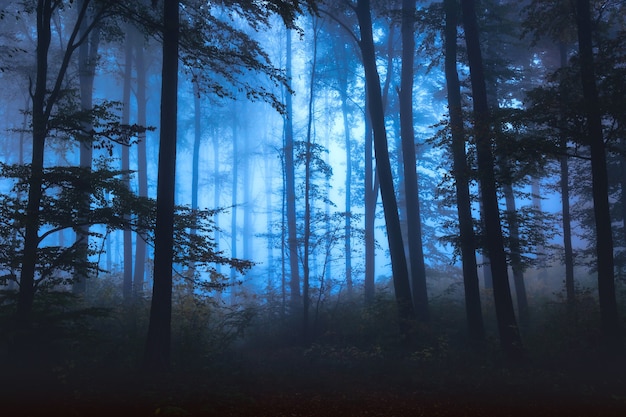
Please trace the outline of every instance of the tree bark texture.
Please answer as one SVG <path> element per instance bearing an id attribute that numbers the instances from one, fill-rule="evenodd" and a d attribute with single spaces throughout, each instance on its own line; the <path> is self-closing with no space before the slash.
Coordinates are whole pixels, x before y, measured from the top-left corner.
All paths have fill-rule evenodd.
<path id="1" fill-rule="evenodd" d="M 152 296 L 148 332 L 144 360 L 144 369 L 148 371 L 161 371 L 169 368 L 171 357 L 172 266 L 173 260 L 174 203 L 175 193 L 177 119 L 178 61 L 179 11 L 179 0 L 164 0 L 163 59 L 162 73 L 160 138 L 158 168 L 155 242 L 153 292 Z"/>
<path id="2" fill-rule="evenodd" d="M 485 335 L 481 306 L 480 293 L 475 249 L 476 245 L 471 208 L 471 200 L 469 188 L 469 169 L 466 158 L 465 143 L 460 86 L 457 69 L 457 27 L 458 21 L 457 4 L 455 0 L 445 0 L 444 5 L 446 13 L 445 34 L 445 69 L 448 103 L 452 140 L 451 149 L 453 157 L 453 173 L 455 180 L 455 185 L 459 223 L 459 234 L 465 296 L 465 302 L 469 337 L 474 340 L 483 340 Z"/>
<path id="3" fill-rule="evenodd" d="M 380 179 L 380 187 L 390 253 L 395 294 L 398 308 L 401 335 L 406 338 L 410 337 L 411 329 L 415 315 L 412 303 L 407 262 L 405 254 L 398 212 L 398 207 L 394 187 L 386 134 L 383 105 L 380 82 L 376 65 L 376 59 L 373 38 L 370 5 L 368 0 L 358 0 L 356 8 L 356 13 L 361 34 L 360 45 L 366 80 L 367 92 L 369 99 L 369 109 L 374 137 L 374 148 L 377 172 Z"/>
<path id="4" fill-rule="evenodd" d="M 495 306 L 501 345 L 503 350 L 510 360 L 520 360 L 523 356 L 523 349 L 513 306 L 508 278 L 507 263 L 501 226 L 497 195 L 492 144 L 491 120 L 489 110 L 476 14 L 474 0 L 461 0 L 467 50 L 470 69 L 474 115 L 474 122 L 479 179 L 481 186 L 481 198 L 483 205 L 486 239 L 486 247 L 491 265 Z"/>
<path id="5" fill-rule="evenodd" d="M 429 321 L 429 314 L 426 275 L 423 248 L 421 224 L 418 178 L 416 170 L 416 150 L 413 119 L 413 97 L 414 55 L 415 46 L 414 29 L 416 0 L 402 0 L 402 25 L 401 29 L 402 43 L 402 53 L 401 86 L 399 95 L 400 105 L 400 121 L 406 204 L 409 257 L 411 280 L 412 298 L 417 320 L 424 322 Z"/>
<path id="6" fill-rule="evenodd" d="M 601 318 L 601 326 L 604 343 L 607 349 L 614 352 L 620 350 L 622 346 L 619 315 L 616 300 L 614 276 L 614 250 L 608 194 L 608 179 L 605 146 L 603 136 L 601 115 L 596 84 L 592 40 L 592 28 L 590 6 L 589 0 L 576 0 L 576 7 L 580 64 L 581 68 L 581 78 L 587 118 L 588 139 L 591 153 L 592 189 L 596 230 L 596 244 L 598 279 L 598 289 Z"/>
<path id="7" fill-rule="evenodd" d="M 285 99 L 286 109 L 284 132 L 285 138 L 285 144 L 284 148 L 285 156 L 286 202 L 287 228 L 287 242 L 289 255 L 290 275 L 289 285 L 290 289 L 290 298 L 292 310 L 296 311 L 301 301 L 298 254 L 297 229 L 295 199 L 295 178 L 294 155 L 293 111 L 293 106 L 291 92 L 287 90 Z M 292 67 L 291 32 L 288 28 L 286 36 L 286 73 L 289 88 L 291 87 Z"/>

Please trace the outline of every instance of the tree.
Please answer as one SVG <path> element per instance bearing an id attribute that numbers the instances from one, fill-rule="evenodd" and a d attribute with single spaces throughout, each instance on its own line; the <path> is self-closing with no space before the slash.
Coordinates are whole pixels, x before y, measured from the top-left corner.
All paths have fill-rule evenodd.
<path id="1" fill-rule="evenodd" d="M 384 109 L 379 76 L 377 68 L 373 37 L 370 4 L 369 0 L 358 0 L 355 10 L 361 34 L 359 43 L 365 74 L 368 99 L 368 108 L 371 119 L 374 141 L 377 173 L 380 179 L 380 190 L 382 198 L 389 247 L 391 258 L 394 288 L 398 309 L 400 330 L 403 337 L 410 338 L 411 324 L 414 318 L 414 310 L 412 302 L 408 270 L 401 231 L 397 202 L 394 187 L 388 149 L 384 116 Z"/>
<path id="2" fill-rule="evenodd" d="M 286 73 L 287 81 L 285 99 L 284 132 L 284 144 L 285 184 L 287 228 L 287 245 L 289 253 L 290 277 L 289 284 L 292 309 L 295 309 L 300 303 L 300 286 L 297 244 L 296 213 L 295 200 L 294 147 L 293 118 L 293 109 L 291 83 L 292 73 L 292 63 L 291 30 L 287 28 L 286 39 Z"/>
<path id="3" fill-rule="evenodd" d="M 37 20 L 36 75 L 31 96 L 32 102 L 32 154 L 24 231 L 24 244 L 20 276 L 20 287 L 16 315 L 16 324 L 19 329 L 25 330 L 29 327 L 36 287 L 36 269 L 40 239 L 40 208 L 43 195 L 44 157 L 46 140 L 51 129 L 50 122 L 54 112 L 63 96 L 63 84 L 67 70 L 74 52 L 82 43 L 105 12 L 104 8 L 98 9 L 89 25 L 81 30 L 83 20 L 85 19 L 90 2 L 86 0 L 81 4 L 59 67 L 51 85 L 48 84 L 49 72 L 49 51 L 51 40 L 51 22 L 54 14 L 64 3 L 60 1 L 48 0 L 38 0 L 35 10 Z"/>
<path id="4" fill-rule="evenodd" d="M 523 350 L 512 301 L 508 278 L 507 265 L 498 205 L 493 152 L 492 154 L 491 122 L 480 46 L 478 25 L 476 20 L 475 5 L 473 0 L 462 0 L 461 3 L 472 89 L 474 124 L 479 179 L 481 187 L 481 200 L 484 213 L 484 223 L 486 238 L 486 249 L 491 262 L 490 266 L 493 278 L 495 306 L 501 345 L 504 352 L 511 360 L 520 360 L 523 355 Z"/>
<path id="5" fill-rule="evenodd" d="M 422 237 L 418 180 L 416 170 L 416 155 L 413 119 L 413 84 L 414 72 L 413 68 L 415 44 L 414 32 L 415 18 L 415 0 L 402 0 L 402 60 L 400 96 L 400 115 L 404 181 L 406 200 L 409 258 L 411 278 L 412 299 L 417 319 L 423 322 L 428 321 L 429 317 L 424 256 L 422 245 Z"/>
<path id="6" fill-rule="evenodd" d="M 81 110 L 88 112 L 93 109 L 93 85 L 98 57 L 99 37 L 99 29 L 97 25 L 90 32 L 87 32 L 92 18 L 88 12 L 88 16 L 81 21 L 79 36 L 85 40 L 80 44 L 78 54 L 78 67 L 80 90 Z M 81 167 L 91 170 L 93 155 L 92 145 L 93 139 L 88 138 L 79 144 L 79 158 Z M 88 239 L 89 231 L 83 227 L 76 230 L 76 239 L 79 243 L 80 250 L 87 258 L 88 248 Z M 82 276 L 77 272 L 73 286 L 73 291 L 80 294 L 85 292 L 87 276 Z M 87 193 L 81 203 L 81 209 L 86 217 L 89 210 L 89 199 Z M 84 7 L 85 0 L 77 1 L 79 11 Z M 87 124 L 83 127 L 85 132 L 89 132 L 94 128 Z M 129 124 L 128 120 L 123 120 L 122 123 Z M 84 184 L 85 189 L 88 189 L 88 185 Z"/>
<path id="7" fill-rule="evenodd" d="M 469 335 L 471 339 L 478 340 L 483 339 L 485 334 L 482 315 L 479 285 L 475 250 L 476 243 L 471 210 L 471 200 L 469 188 L 470 173 L 466 157 L 461 94 L 457 68 L 457 4 L 455 0 L 444 0 L 445 14 L 445 69 L 450 126 L 452 139 L 451 148 L 453 159 L 453 174 L 455 179 L 456 201 L 459 225 L 460 245 L 465 295 L 465 301 Z"/>
<path id="8" fill-rule="evenodd" d="M 593 52 L 591 13 L 589 0 L 576 0 L 577 27 L 581 73 L 581 79 L 586 112 L 588 141 L 591 153 L 592 182 L 596 236 L 596 247 L 598 278 L 598 289 L 601 317 L 601 326 L 605 347 L 610 351 L 615 353 L 621 349 L 622 345 L 620 329 L 620 322 L 615 294 L 613 246 L 613 239 L 608 196 L 608 183 L 606 157 L 602 126 L 602 122 L 598 98 Z"/>
<path id="9" fill-rule="evenodd" d="M 153 371 L 165 370 L 170 366 L 171 342 L 172 275 L 173 255 L 175 180 L 176 168 L 176 159 L 178 72 L 179 12 L 179 0 L 164 0 L 163 15 L 163 54 L 160 134 L 156 212 L 153 290 L 151 302 L 149 326 L 144 356 L 144 368 Z"/>

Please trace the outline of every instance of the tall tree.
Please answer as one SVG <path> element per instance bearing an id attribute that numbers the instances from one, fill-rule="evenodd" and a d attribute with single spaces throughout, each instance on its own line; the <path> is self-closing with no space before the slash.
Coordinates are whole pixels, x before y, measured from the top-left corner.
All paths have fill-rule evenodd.
<path id="1" fill-rule="evenodd" d="M 460 84 L 457 69 L 457 44 L 458 6 L 456 0 L 444 0 L 444 6 L 446 15 L 445 26 L 445 68 L 447 95 L 452 141 L 451 147 L 453 158 L 453 173 L 455 182 L 460 243 L 466 311 L 468 326 L 468 332 L 471 339 L 479 340 L 483 339 L 485 334 L 481 306 L 480 293 L 476 257 L 476 243 L 471 210 L 471 200 L 469 188 L 469 181 L 470 175 L 465 148 L 465 139 Z"/>
<path id="2" fill-rule="evenodd" d="M 285 97 L 284 134 L 284 156 L 285 172 L 287 232 L 287 245 L 289 254 L 290 276 L 289 284 L 291 305 L 293 310 L 299 306 L 301 297 L 298 258 L 298 248 L 297 237 L 295 183 L 294 150 L 293 113 L 293 106 L 291 85 L 292 73 L 292 37 L 291 30 L 287 28 L 286 39 L 286 71 L 287 81 Z"/>
<path id="3" fill-rule="evenodd" d="M 619 315 L 616 301 L 614 275 L 614 250 L 608 194 L 608 180 L 605 147 L 602 128 L 602 122 L 597 89 L 593 52 L 591 10 L 589 0 L 576 0 L 576 7 L 577 27 L 581 73 L 581 79 L 587 119 L 587 129 L 588 139 L 591 155 L 592 187 L 596 233 L 596 245 L 598 284 L 598 289 L 601 317 L 601 325 L 603 340 L 606 348 L 613 352 L 619 351 L 622 346 Z"/>
<path id="4" fill-rule="evenodd" d="M 463 21 L 470 72 L 472 90 L 474 125 L 479 178 L 481 187 L 481 198 L 486 238 L 486 249 L 490 259 L 490 265 L 493 278 L 493 285 L 496 313 L 501 346 L 506 355 L 513 360 L 520 360 L 523 356 L 523 349 L 514 311 L 508 278 L 507 264 L 499 212 L 492 146 L 491 120 L 488 103 L 485 79 L 474 0 L 461 0 Z"/>
<path id="5" fill-rule="evenodd" d="M 412 298 L 417 319 L 423 322 L 429 321 L 429 315 L 425 265 L 422 243 L 422 235 L 419 190 L 418 184 L 413 114 L 413 91 L 415 36 L 414 32 L 416 0 L 402 0 L 402 53 L 401 86 L 399 94 L 402 151 L 407 218 L 409 258 L 411 280 Z"/>
<path id="6" fill-rule="evenodd" d="M 126 124 L 130 123 L 132 70 L 133 64 L 134 33 L 129 22 L 127 26 L 125 44 L 125 60 L 122 101 L 123 103 L 122 122 Z M 133 262 L 132 264 L 133 255 L 132 234 L 130 229 L 126 228 L 123 232 L 123 296 L 125 301 L 130 301 L 132 297 L 133 288 Z M 124 179 L 128 187 L 130 187 L 130 151 L 129 147 L 121 145 L 121 169 L 126 172 Z"/>
<path id="7" fill-rule="evenodd" d="M 397 204 L 389 155 L 384 116 L 384 109 L 380 82 L 376 62 L 370 5 L 369 0 L 358 0 L 355 9 L 360 31 L 360 39 L 359 43 L 365 74 L 366 88 L 369 101 L 368 107 L 374 138 L 374 148 L 377 173 L 380 179 L 380 189 L 381 193 L 391 260 L 395 295 L 398 308 L 400 330 L 403 337 L 410 338 L 412 323 L 414 315 L 406 256 L 405 255 Z"/>
<path id="8" fill-rule="evenodd" d="M 153 371 L 165 370 L 170 366 L 171 346 L 172 275 L 173 257 L 174 209 L 176 162 L 178 70 L 179 44 L 179 0 L 164 0 L 163 13 L 163 61 L 162 72 L 160 138 L 158 168 L 154 266 L 153 289 L 150 312 L 150 317 L 143 364 L 145 369 Z"/>
<path id="9" fill-rule="evenodd" d="M 16 318 L 16 324 L 19 328 L 27 329 L 30 323 L 36 287 L 36 269 L 40 239 L 40 209 L 43 193 L 44 155 L 46 140 L 50 130 L 49 121 L 62 93 L 63 82 L 73 54 L 85 38 L 78 36 L 82 22 L 86 15 L 89 4 L 88 0 L 82 3 L 62 57 L 61 63 L 57 72 L 52 78 L 52 85 L 47 84 L 50 76 L 49 63 L 49 51 L 52 35 L 51 30 L 53 14 L 62 6 L 62 2 L 50 0 L 38 0 L 36 6 L 37 27 L 36 54 L 36 74 L 32 89 L 32 151 L 24 231 L 24 242 Z M 94 17 L 93 23 L 82 31 L 83 35 L 88 35 L 98 18 Z"/>
<path id="10" fill-rule="evenodd" d="M 135 44 L 136 84 L 137 120 L 137 125 L 147 127 L 147 116 L 146 73 L 147 71 L 145 62 L 144 45 L 142 37 L 138 36 L 134 36 Z M 147 236 L 141 232 L 136 238 L 134 262 L 135 261 L 133 281 L 133 292 L 136 296 L 143 293 L 143 287 L 145 276 L 146 242 Z M 138 195 L 141 197 L 148 197 L 147 141 L 147 137 L 144 131 L 138 136 L 137 151 L 137 165 Z M 137 28 L 130 29 L 137 32 Z"/>

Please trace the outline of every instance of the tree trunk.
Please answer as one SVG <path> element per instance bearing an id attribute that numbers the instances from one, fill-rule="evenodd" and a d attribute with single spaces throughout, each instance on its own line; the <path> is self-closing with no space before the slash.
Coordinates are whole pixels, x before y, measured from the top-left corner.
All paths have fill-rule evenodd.
<path id="1" fill-rule="evenodd" d="M 377 176 L 375 175 L 373 152 L 372 132 L 369 111 L 368 99 L 366 96 L 365 133 L 364 142 L 365 148 L 364 157 L 365 169 L 364 218 L 365 269 L 364 286 L 364 294 L 365 302 L 369 304 L 374 301 L 375 293 L 375 253 L 376 249 L 375 238 L 375 226 L 378 191 L 375 185 Z"/>
<path id="2" fill-rule="evenodd" d="M 461 0 L 468 58 L 470 68 L 474 114 L 474 121 L 478 169 L 481 188 L 481 199 L 483 204 L 486 239 L 486 248 L 491 264 L 495 305 L 501 346 L 509 359 L 518 360 L 523 357 L 523 349 L 515 316 L 509 283 L 506 259 L 497 196 L 490 124 L 490 118 L 479 37 L 474 0 Z"/>
<path id="3" fill-rule="evenodd" d="M 39 0 L 37 4 L 37 20 L 36 77 L 32 99 L 32 132 L 33 138 L 31 168 L 29 183 L 28 200 L 26 209 L 24 246 L 16 316 L 16 321 L 18 328 L 25 329 L 29 327 L 30 323 L 35 290 L 35 272 L 39 240 L 39 213 L 42 194 L 42 188 L 45 140 L 47 136 L 47 128 L 46 99 L 48 68 L 48 51 L 51 41 L 51 18 L 53 10 L 50 0 Z"/>
<path id="4" fill-rule="evenodd" d="M 587 117 L 588 138 L 591 154 L 592 188 L 596 229 L 596 239 L 599 301 L 600 305 L 602 335 L 605 346 L 609 351 L 615 353 L 621 349 L 622 345 L 620 329 L 620 322 L 615 295 L 613 240 L 608 195 L 608 180 L 605 149 L 602 127 L 602 123 L 596 83 L 592 44 L 592 26 L 590 14 L 590 0 L 576 0 L 576 7 L 580 64 L 581 68 L 581 78 Z"/>
<path id="5" fill-rule="evenodd" d="M 416 169 L 416 150 L 413 121 L 413 82 L 414 72 L 413 68 L 415 44 L 414 32 L 416 0 L 402 0 L 402 59 L 400 101 L 400 116 L 402 149 L 406 203 L 409 258 L 413 303 L 417 320 L 424 322 L 429 320 L 428 298 L 427 293 L 425 265 L 423 252 L 418 179 Z"/>
<path id="6" fill-rule="evenodd" d="M 84 111 L 90 112 L 93 108 L 93 86 L 98 55 L 99 39 L 99 28 L 94 28 L 90 33 L 86 33 L 90 22 L 90 18 L 84 18 L 80 26 L 79 37 L 85 37 L 85 41 L 79 47 L 78 62 L 81 108 Z M 86 289 L 86 281 L 88 277 L 84 268 L 88 261 L 89 226 L 84 225 L 77 228 L 76 233 L 76 242 L 77 250 L 81 257 L 80 261 L 83 265 L 75 273 L 72 289 L 74 294 L 83 294 Z M 93 155 L 91 137 L 86 137 L 79 145 L 79 166 L 87 171 L 91 172 Z M 90 209 L 90 185 L 86 176 L 81 179 L 80 185 L 84 194 L 79 206 L 79 219 L 87 219 Z M 91 123 L 83 123 L 84 132 L 90 132 L 93 128 Z M 85 6 L 85 0 L 77 2 L 80 11 Z"/>
<path id="7" fill-rule="evenodd" d="M 341 71 L 338 75 L 339 89 L 343 121 L 344 141 L 346 152 L 345 205 L 345 212 L 346 214 L 344 226 L 345 230 L 344 235 L 345 242 L 344 246 L 345 256 L 345 275 L 348 298 L 352 298 L 353 292 L 352 267 L 352 252 L 351 237 L 352 233 L 351 214 L 352 206 L 351 202 L 352 164 L 352 148 L 349 120 L 348 97 L 348 88 L 347 75 L 345 71 Z M 340 50 L 336 50 L 335 58 L 338 60 L 343 60 L 343 69 L 347 68 L 347 61 L 346 54 Z"/>
<path id="8" fill-rule="evenodd" d="M 512 185 L 507 183 L 503 185 L 505 197 L 506 211 L 507 222 L 509 226 L 509 246 L 512 272 L 517 304 L 518 313 L 520 324 L 523 328 L 528 328 L 530 321 L 528 301 L 526 292 L 521 254 L 521 246 L 519 234 L 519 229 L 515 199 Z M 505 170 L 508 171 L 508 166 Z"/>
<path id="9" fill-rule="evenodd" d="M 137 80 L 137 91 L 136 95 L 137 107 L 137 124 L 141 126 L 147 126 L 147 109 L 146 86 L 146 70 L 142 37 L 135 35 L 135 56 Z M 141 233 L 136 237 L 135 256 L 135 262 L 133 282 L 133 292 L 135 296 L 140 296 L 143 292 L 145 273 L 146 247 L 146 236 Z M 137 153 L 137 163 L 138 195 L 141 197 L 148 197 L 147 152 L 147 137 L 145 131 L 138 136 Z M 138 31 L 133 27 L 133 31 Z"/>
<path id="10" fill-rule="evenodd" d="M 377 172 L 380 179 L 380 188 L 386 224 L 387 234 L 391 259 L 395 294 L 398 307 L 400 330 L 403 338 L 410 338 L 412 323 L 415 315 L 412 303 L 409 277 L 398 212 L 398 207 L 394 187 L 387 141 L 380 81 L 377 70 L 369 0 L 358 0 L 356 8 L 356 13 L 361 34 L 360 46 L 365 73 L 367 92 L 369 99 L 369 109 L 374 137 L 374 144 Z"/>
<path id="11" fill-rule="evenodd" d="M 122 124 L 130 124 L 130 112 L 131 104 L 130 100 L 131 94 L 131 85 L 132 77 L 134 33 L 129 24 L 127 30 L 125 44 L 125 65 L 123 89 L 123 103 Z M 124 228 L 123 233 L 123 297 L 126 302 L 130 302 L 132 298 L 133 277 L 132 264 L 133 247 L 132 244 L 132 233 L 130 228 Z M 121 167 L 123 171 L 130 171 L 130 148 L 122 143 L 121 148 Z M 125 185 L 130 188 L 130 174 L 125 174 L 124 179 Z M 129 215 L 124 215 L 125 219 L 129 221 Z"/>
<path id="12" fill-rule="evenodd" d="M 161 124 L 158 168 L 155 243 L 154 279 L 148 332 L 144 360 L 144 369 L 151 371 L 162 371 L 170 367 L 171 344 L 172 277 L 175 185 L 176 163 L 178 64 L 179 10 L 178 0 L 164 0 L 163 64 L 162 72 L 161 109 Z"/>
<path id="13" fill-rule="evenodd" d="M 449 112 L 452 140 L 451 149 L 453 156 L 453 173 L 455 181 L 461 252 L 466 311 L 469 337 L 473 340 L 484 340 L 485 334 L 481 307 L 480 292 L 475 249 L 476 245 L 471 209 L 471 200 L 469 188 L 469 172 L 465 150 L 465 135 L 463 123 L 462 106 L 460 87 L 457 70 L 457 5 L 455 0 L 445 0 L 444 5 L 446 11 L 445 36 L 445 69 Z"/>
<path id="14" fill-rule="evenodd" d="M 290 91 L 286 91 L 285 97 L 286 103 L 286 113 L 284 123 L 285 147 L 284 145 L 285 159 L 286 199 L 287 223 L 287 240 L 289 256 L 290 274 L 289 288 L 292 311 L 297 311 L 299 308 L 301 295 L 300 290 L 297 232 L 295 197 L 295 179 L 294 156 L 293 112 L 292 96 Z M 292 67 L 291 58 L 292 53 L 291 49 L 291 31 L 287 28 L 286 39 L 286 74 L 288 81 L 288 87 L 291 88 Z"/>
<path id="15" fill-rule="evenodd" d="M 59 97 L 63 81 L 73 53 L 78 46 L 76 40 L 81 23 L 85 17 L 88 1 L 84 2 L 80 8 L 76 22 L 71 34 L 52 88 L 48 89 L 48 53 L 51 41 L 51 19 L 58 4 L 50 0 L 38 0 L 36 8 L 37 20 L 36 76 L 32 96 L 32 145 L 31 168 L 29 183 L 26 212 L 24 223 L 24 244 L 20 277 L 20 288 L 18 296 L 15 323 L 18 329 L 27 330 L 30 324 L 35 292 L 35 274 L 38 257 L 40 218 L 40 208 L 43 191 L 42 187 L 43 181 L 44 157 L 45 143 L 48 132 L 48 123 L 53 108 Z"/>
<path id="16" fill-rule="evenodd" d="M 239 140 L 237 118 L 237 112 L 235 108 L 236 103 L 233 103 L 232 122 L 232 155 L 233 159 L 232 172 L 231 216 L 231 257 L 235 259 L 238 255 L 237 249 L 237 235 L 238 195 L 239 173 L 239 164 L 240 160 L 239 149 Z M 236 283 L 237 271 L 233 268 L 230 269 L 230 303 L 233 307 L 236 303 Z"/>

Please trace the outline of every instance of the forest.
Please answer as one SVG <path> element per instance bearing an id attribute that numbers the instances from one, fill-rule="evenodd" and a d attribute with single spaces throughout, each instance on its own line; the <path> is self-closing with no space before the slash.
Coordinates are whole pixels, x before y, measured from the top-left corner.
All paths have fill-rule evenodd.
<path id="1" fill-rule="evenodd" d="M 454 416 L 458 415 L 623 416 L 626 411 L 626 4 L 621 0 L 136 0 L 0 0 L 0 405 L 9 415 L 258 416 Z"/>

